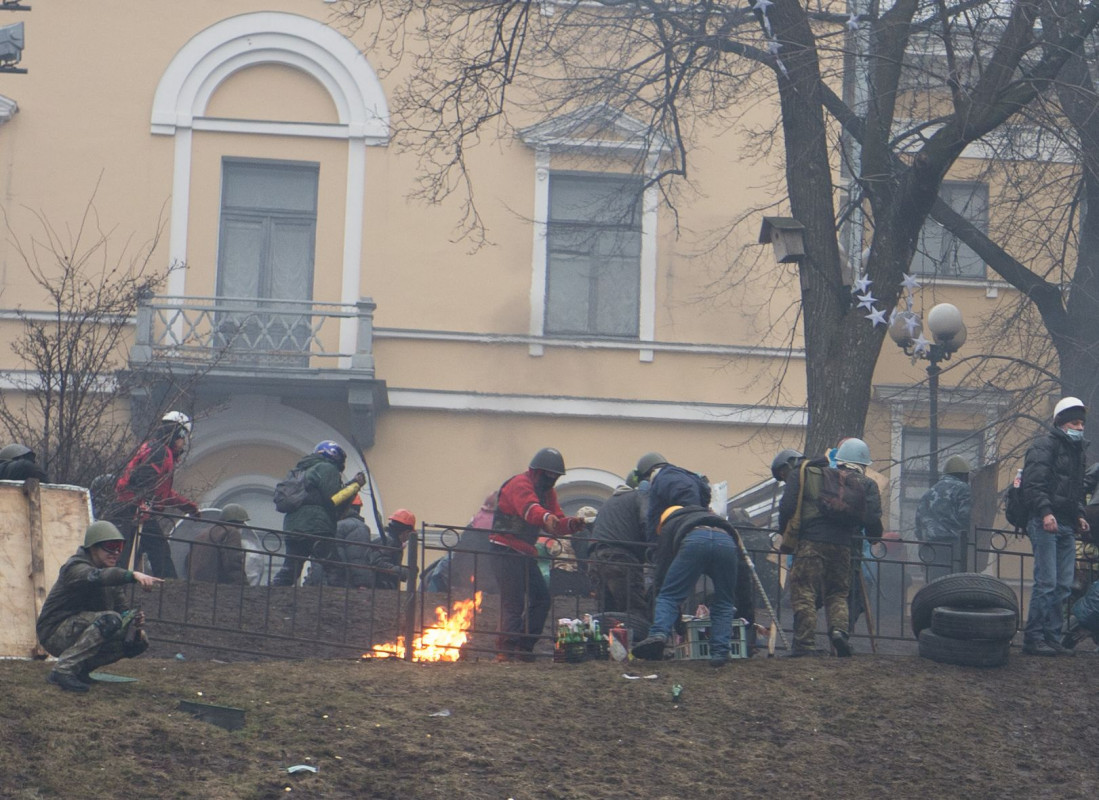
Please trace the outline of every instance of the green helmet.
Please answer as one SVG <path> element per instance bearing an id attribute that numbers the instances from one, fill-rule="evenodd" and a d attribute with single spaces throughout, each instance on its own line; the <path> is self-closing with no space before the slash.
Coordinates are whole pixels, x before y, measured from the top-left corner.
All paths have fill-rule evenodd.
<path id="1" fill-rule="evenodd" d="M 125 537 L 113 523 L 105 520 L 98 520 L 89 525 L 85 533 L 83 548 L 88 548 L 107 541 L 125 541 Z"/>
<path id="2" fill-rule="evenodd" d="M 649 452 L 642 456 L 638 461 L 636 467 L 636 472 L 639 479 L 646 479 L 656 467 L 665 465 L 668 463 L 666 458 L 658 452 Z"/>
<path id="3" fill-rule="evenodd" d="M 221 519 L 224 521 L 242 523 L 248 521 L 250 517 L 247 510 L 241 505 L 236 503 L 230 503 L 225 505 L 222 509 Z"/>
<path id="4" fill-rule="evenodd" d="M 29 456 L 33 461 L 34 454 L 31 449 L 22 444 L 14 443 L 6 446 L 0 449 L 0 462 L 11 461 Z"/>
<path id="5" fill-rule="evenodd" d="M 947 459 L 942 471 L 946 474 L 967 474 L 971 471 L 968 463 L 965 459 L 957 455 L 953 455 Z"/>

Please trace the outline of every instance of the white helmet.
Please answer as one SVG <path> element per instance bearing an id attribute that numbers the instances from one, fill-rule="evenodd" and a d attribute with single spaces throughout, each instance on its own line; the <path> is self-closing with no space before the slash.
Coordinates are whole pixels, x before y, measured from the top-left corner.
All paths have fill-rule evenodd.
<path id="1" fill-rule="evenodd" d="M 165 414 L 161 419 L 162 422 L 174 423 L 182 427 L 189 436 L 193 427 L 191 418 L 182 412 L 172 411 Z"/>
<path id="2" fill-rule="evenodd" d="M 1086 405 L 1078 398 L 1069 396 L 1064 398 L 1057 403 L 1054 409 L 1054 425 L 1058 424 L 1057 420 L 1063 413 L 1074 409 L 1078 409 L 1082 412 L 1086 412 Z M 1079 418 L 1083 418 L 1081 415 Z"/>

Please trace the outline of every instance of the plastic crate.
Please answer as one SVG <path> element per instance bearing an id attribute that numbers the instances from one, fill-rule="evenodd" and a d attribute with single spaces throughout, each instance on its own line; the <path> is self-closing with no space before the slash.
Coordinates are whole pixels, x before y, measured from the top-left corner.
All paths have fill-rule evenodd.
<path id="1" fill-rule="evenodd" d="M 709 638 L 710 618 L 690 618 L 684 620 L 687 631 L 684 640 L 675 646 L 675 658 L 683 660 L 708 660 L 710 656 L 710 643 Z M 748 651 L 746 637 L 746 625 L 744 621 L 738 619 L 733 621 L 729 658 L 748 658 Z"/>
<path id="2" fill-rule="evenodd" d="M 609 660 L 609 649 L 606 640 L 596 642 L 587 642 L 559 644 L 555 646 L 553 659 L 555 663 L 579 663 L 594 660 Z"/>
<path id="3" fill-rule="evenodd" d="M 553 657 L 554 663 L 579 663 L 587 660 L 587 649 L 585 643 L 556 644 Z"/>

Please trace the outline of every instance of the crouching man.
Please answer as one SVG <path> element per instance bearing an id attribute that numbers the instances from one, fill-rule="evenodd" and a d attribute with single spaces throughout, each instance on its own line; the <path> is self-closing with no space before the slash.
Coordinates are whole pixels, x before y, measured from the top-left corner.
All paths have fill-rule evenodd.
<path id="1" fill-rule="evenodd" d="M 129 610 L 123 586 L 137 582 L 146 592 L 164 581 L 159 578 L 117 567 L 126 539 L 114 524 L 100 520 L 92 523 L 86 530 L 83 546 L 63 565 L 37 620 L 36 632 L 41 645 L 58 660 L 46 681 L 68 691 L 87 692 L 90 686 L 89 674 L 99 667 L 142 654 L 148 647 L 143 612 Z"/>

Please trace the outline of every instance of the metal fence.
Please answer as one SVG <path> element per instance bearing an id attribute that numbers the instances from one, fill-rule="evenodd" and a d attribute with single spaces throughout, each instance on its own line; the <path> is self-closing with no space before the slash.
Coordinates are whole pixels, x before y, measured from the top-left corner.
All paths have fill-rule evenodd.
<path id="1" fill-rule="evenodd" d="M 220 658 L 357 657 L 368 654 L 418 658 L 411 645 L 426 632 L 460 615 L 466 617 L 467 640 L 460 650 L 462 659 L 492 658 L 501 626 L 494 565 L 498 555 L 488 541 L 489 531 L 461 526 L 422 525 L 403 550 L 388 548 L 386 553 L 404 568 L 386 569 L 368 565 L 348 550 L 332 550 L 310 560 L 297 586 L 270 586 L 270 578 L 281 566 L 284 550 L 281 532 L 243 526 L 241 547 L 204 541 L 172 542 L 179 577 L 168 580 L 151 594 L 134 593 L 146 613 L 154 654 Z M 850 631 L 861 652 L 915 653 L 915 643 L 908 614 L 912 596 L 931 579 L 955 571 L 982 571 L 1003 580 L 1014 589 L 1025 614 L 1032 572 L 1029 544 L 1007 530 L 979 529 L 974 538 L 955 547 L 897 539 L 863 547 L 853 560 L 852 604 L 860 608 Z M 636 638 L 644 634 L 646 620 L 633 609 L 610 609 L 598 590 L 599 565 L 582 552 L 577 556 L 567 542 L 547 539 L 538 561 L 549 590 L 552 608 L 535 656 L 552 657 L 555 620 L 605 614 L 604 626 L 622 621 Z M 793 624 L 787 587 L 790 560 L 776 551 L 774 530 L 740 529 L 758 578 L 752 589 L 756 623 L 767 629 L 773 621 L 789 636 Z M 233 583 L 202 580 L 188 573 L 186 555 L 205 548 L 246 563 Z M 1099 561 L 1083 552 L 1078 563 L 1082 591 L 1099 571 Z M 702 579 L 683 608 L 687 614 L 706 601 L 708 580 Z M 637 564 L 635 579 L 643 583 L 651 580 L 649 568 Z M 826 630 L 823 610 L 818 630 Z M 366 578 L 348 580 L 354 572 Z"/>

